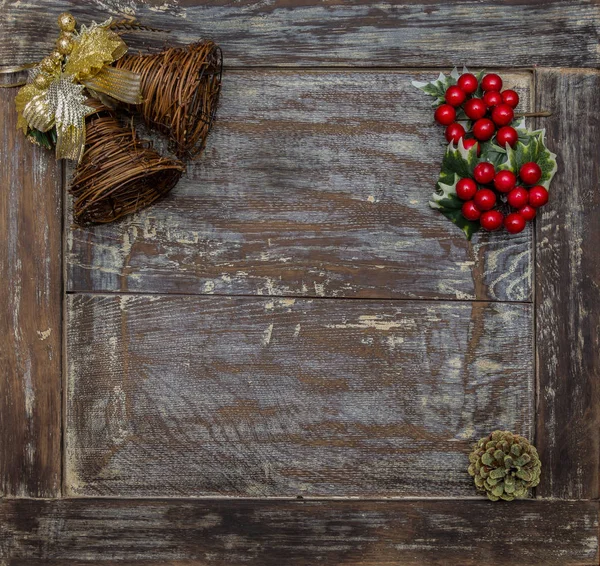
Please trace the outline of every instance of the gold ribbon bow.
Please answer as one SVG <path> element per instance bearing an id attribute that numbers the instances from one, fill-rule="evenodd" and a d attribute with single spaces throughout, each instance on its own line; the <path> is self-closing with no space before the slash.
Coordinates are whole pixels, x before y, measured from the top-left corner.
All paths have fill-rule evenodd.
<path id="1" fill-rule="evenodd" d="M 85 117 L 95 110 L 86 104 L 85 88 L 90 96 L 100 98 L 104 95 L 129 104 L 138 104 L 142 102 L 140 84 L 141 76 L 128 70 L 114 68 L 110 65 L 126 53 L 127 46 L 120 36 L 110 29 L 111 19 L 101 24 L 94 23 L 88 27 L 82 25 L 79 33 L 74 32 L 76 22 L 70 14 L 63 14 L 59 19 L 59 24 L 63 32 L 57 43 L 57 51 L 30 70 L 27 84 L 21 88 L 15 100 L 18 114 L 18 126 L 27 134 L 43 132 L 56 128 L 56 157 L 79 160 L 83 154 L 85 142 Z M 66 55 L 66 62 L 62 65 L 62 58 Z"/>

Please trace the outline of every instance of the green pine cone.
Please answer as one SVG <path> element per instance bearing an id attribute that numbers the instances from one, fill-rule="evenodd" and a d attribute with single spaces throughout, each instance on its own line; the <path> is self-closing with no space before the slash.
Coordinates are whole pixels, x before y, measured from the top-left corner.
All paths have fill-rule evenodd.
<path id="1" fill-rule="evenodd" d="M 473 477 L 476 488 L 480 491 L 485 492 L 490 500 L 495 501 L 501 500 L 510 501 L 527 497 L 529 489 L 539 484 L 541 471 L 541 463 L 536 448 L 526 439 L 510 432 L 497 430 L 477 442 L 469 456 L 470 464 L 468 470 L 469 474 Z"/>

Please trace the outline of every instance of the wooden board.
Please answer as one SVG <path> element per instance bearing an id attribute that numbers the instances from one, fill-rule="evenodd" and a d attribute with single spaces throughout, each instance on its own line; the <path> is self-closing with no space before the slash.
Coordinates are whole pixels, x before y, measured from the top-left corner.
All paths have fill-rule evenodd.
<path id="1" fill-rule="evenodd" d="M 61 171 L 52 156 L 29 143 L 16 128 L 16 114 L 14 110 L 14 91 L 0 89 L 0 164 L 0 295 L 0 496 L 39 497 L 52 497 L 60 494 L 61 472 L 61 412 L 62 314 L 61 297 L 62 289 L 61 232 L 62 226 Z"/>
<path id="2" fill-rule="evenodd" d="M 460 230 L 427 204 L 438 177 L 443 153 L 443 129 L 433 124 L 431 99 L 410 84 L 412 79 L 434 79 L 436 72 L 290 72 L 264 71 L 232 72 L 225 75 L 219 119 L 209 141 L 206 153 L 165 201 L 118 224 L 70 231 L 68 243 L 68 286 L 73 291 L 126 291 L 160 293 L 235 294 L 347 297 L 473 299 L 527 301 L 531 299 L 531 230 L 517 236 L 482 234 L 469 243 Z M 505 82 L 521 91 L 523 110 L 530 109 L 530 73 L 507 73 Z"/>
<path id="3" fill-rule="evenodd" d="M 477 496 L 466 470 L 471 443 L 495 428 L 509 429 L 531 438 L 533 424 L 532 309 L 528 304 L 413 302 L 194 297 L 69 295 L 66 445 L 66 493 L 79 496 L 223 495 L 238 496 Z"/>
<path id="4" fill-rule="evenodd" d="M 56 17 L 65 10 L 71 10 L 82 23 L 89 24 L 91 20 L 102 21 L 110 15 L 136 14 L 144 24 L 171 30 L 171 34 L 150 34 L 132 43 L 136 45 L 160 45 L 167 41 L 193 42 L 200 37 L 212 37 L 224 47 L 227 65 L 299 65 L 322 66 L 330 65 L 424 67 L 448 67 L 465 64 L 487 66 L 575 66 L 594 67 L 600 65 L 599 37 L 600 7 L 595 0 L 463 0 L 453 1 L 435 0 L 378 2 L 374 0 L 304 0 L 298 3 L 287 0 L 262 1 L 258 0 L 222 1 L 188 0 L 174 1 L 96 0 L 91 2 L 47 0 L 34 3 L 12 1 L 3 7 L 7 16 L 0 31 L 0 50 L 4 55 L 3 65 L 12 65 L 39 59 L 50 50 L 57 34 Z"/>
<path id="5" fill-rule="evenodd" d="M 10 561 L 11 566 L 44 564 L 69 565 L 115 563 L 140 566 L 152 564 L 229 566 L 243 564 L 262 566 L 321 564 L 327 565 L 394 566 L 450 565 L 473 566 L 598 565 L 598 502 L 544 502 L 532 501 L 494 505 L 485 502 L 469 501 L 296 502 L 270 501 L 63 500 L 59 501 L 14 501 L 0 503 L 0 558 Z"/>
<path id="6" fill-rule="evenodd" d="M 600 89 L 600 73 L 596 71 L 570 70 L 540 70 L 537 75 L 539 105 L 552 109 L 555 115 L 543 123 L 547 129 L 548 144 L 557 150 L 559 170 L 552 186 L 551 200 L 537 221 L 536 285 L 537 349 L 540 395 L 537 433 L 538 445 L 546 472 L 538 491 L 541 496 L 574 499 L 598 498 L 600 493 L 600 258 L 598 250 L 600 239 L 600 170 L 599 166 L 600 126 L 598 115 L 598 93 Z"/>

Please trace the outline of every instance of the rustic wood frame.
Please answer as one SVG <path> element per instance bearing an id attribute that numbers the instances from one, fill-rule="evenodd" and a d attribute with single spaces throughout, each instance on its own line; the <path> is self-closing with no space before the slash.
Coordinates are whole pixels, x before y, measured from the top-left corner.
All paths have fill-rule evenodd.
<path id="1" fill-rule="evenodd" d="M 0 270 L 6 283 L 0 291 L 0 494 L 0 564 L 50 564 L 122 561 L 126 563 L 231 564 L 244 557 L 250 564 L 312 563 L 339 564 L 598 564 L 598 527 L 600 483 L 600 291 L 599 169 L 600 126 L 596 102 L 600 79 L 596 32 L 600 15 L 596 5 L 571 1 L 567 27 L 559 24 L 560 6 L 552 4 L 549 9 L 557 24 L 543 27 L 541 41 L 547 49 L 533 52 L 529 43 L 516 44 L 516 55 L 495 47 L 486 52 L 475 46 L 469 56 L 474 65 L 558 65 L 571 68 L 535 69 L 536 106 L 554 111 L 540 126 L 546 127 L 549 146 L 558 152 L 559 171 L 553 185 L 553 206 L 538 216 L 535 238 L 535 312 L 538 391 L 536 441 L 544 466 L 544 477 L 533 500 L 495 506 L 479 500 L 318 501 L 61 499 L 62 299 L 61 251 L 63 174 L 49 154 L 24 142 L 11 117 L 12 93 L 0 90 L 6 153 L 0 202 L 0 230 L 6 243 L 0 250 Z M 378 50 L 370 63 L 444 67 L 465 56 L 449 50 L 442 53 L 419 41 L 391 51 Z M 10 30 L 0 32 L 0 52 L 9 53 L 6 65 L 38 56 L 38 45 L 20 42 L 15 50 Z M 332 54 L 316 57 L 300 50 L 293 64 L 355 63 L 351 52 L 335 48 Z M 541 14 L 547 4 L 540 0 L 515 7 L 526 15 Z M 233 64 L 257 62 L 257 51 L 232 55 Z M 459 20 L 442 33 L 444 47 L 458 35 Z M 27 13 L 30 29 L 36 32 L 46 14 Z M 290 63 L 281 52 L 273 53 L 273 64 Z M 574 33 L 590 48 L 573 47 Z M 79 13 L 91 18 L 94 9 L 79 7 Z M 146 12 L 150 26 L 158 21 L 155 14 Z M 183 27 L 182 38 L 193 32 Z M 487 2 L 485 8 L 491 10 L 496 2 Z M 63 10 L 58 4 L 49 11 Z"/>

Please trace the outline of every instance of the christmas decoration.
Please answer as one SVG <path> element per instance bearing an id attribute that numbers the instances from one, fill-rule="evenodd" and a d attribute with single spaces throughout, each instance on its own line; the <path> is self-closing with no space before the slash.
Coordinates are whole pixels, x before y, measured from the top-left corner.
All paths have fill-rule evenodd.
<path id="1" fill-rule="evenodd" d="M 40 62 L 1 71 L 14 72 L 28 69 L 28 81 L 7 86 L 22 86 L 15 99 L 19 127 L 32 142 L 54 150 L 58 159 L 71 159 L 77 163 L 70 191 L 74 197 L 73 213 L 75 222 L 80 224 L 112 221 L 146 206 L 168 193 L 185 171 L 184 161 L 198 156 L 203 150 L 215 116 L 221 86 L 222 58 L 220 49 L 211 40 L 185 46 L 165 48 L 162 52 L 146 55 L 127 55 L 127 46 L 120 35 L 134 31 L 158 31 L 143 26 L 134 20 L 114 21 L 110 19 L 100 24 L 81 25 L 78 32 L 75 17 L 65 12 L 57 19 L 60 32 L 53 51 Z M 149 143 L 140 140 L 132 124 L 124 124 L 122 116 L 138 112 L 149 127 L 168 137 L 173 158 L 161 156 Z"/>
<path id="2" fill-rule="evenodd" d="M 438 210 L 458 226 L 469 239 L 481 228 L 487 231 L 499 230 L 502 226 L 511 234 L 520 233 L 536 214 L 536 209 L 548 202 L 548 188 L 557 169 L 556 156 L 545 146 L 545 131 L 527 129 L 524 117 L 514 113 L 519 101 L 519 94 L 511 89 L 502 91 L 503 81 L 496 73 L 471 73 L 465 68 L 461 74 L 456 68 L 448 75 L 441 74 L 436 80 L 428 83 L 413 81 L 413 85 L 434 98 L 434 120 L 445 127 L 445 137 L 449 145 L 444 156 L 436 189 L 430 201 L 430 206 Z M 548 115 L 546 112 L 531 115 Z"/>
<path id="3" fill-rule="evenodd" d="M 473 477 L 476 488 L 481 492 L 485 492 L 488 498 L 493 501 L 503 500 L 510 501 L 527 497 L 529 489 L 538 485 L 540 480 L 541 464 L 536 448 L 523 437 L 510 432 L 497 430 L 477 442 L 469 456 L 470 464 L 467 472 Z"/>

